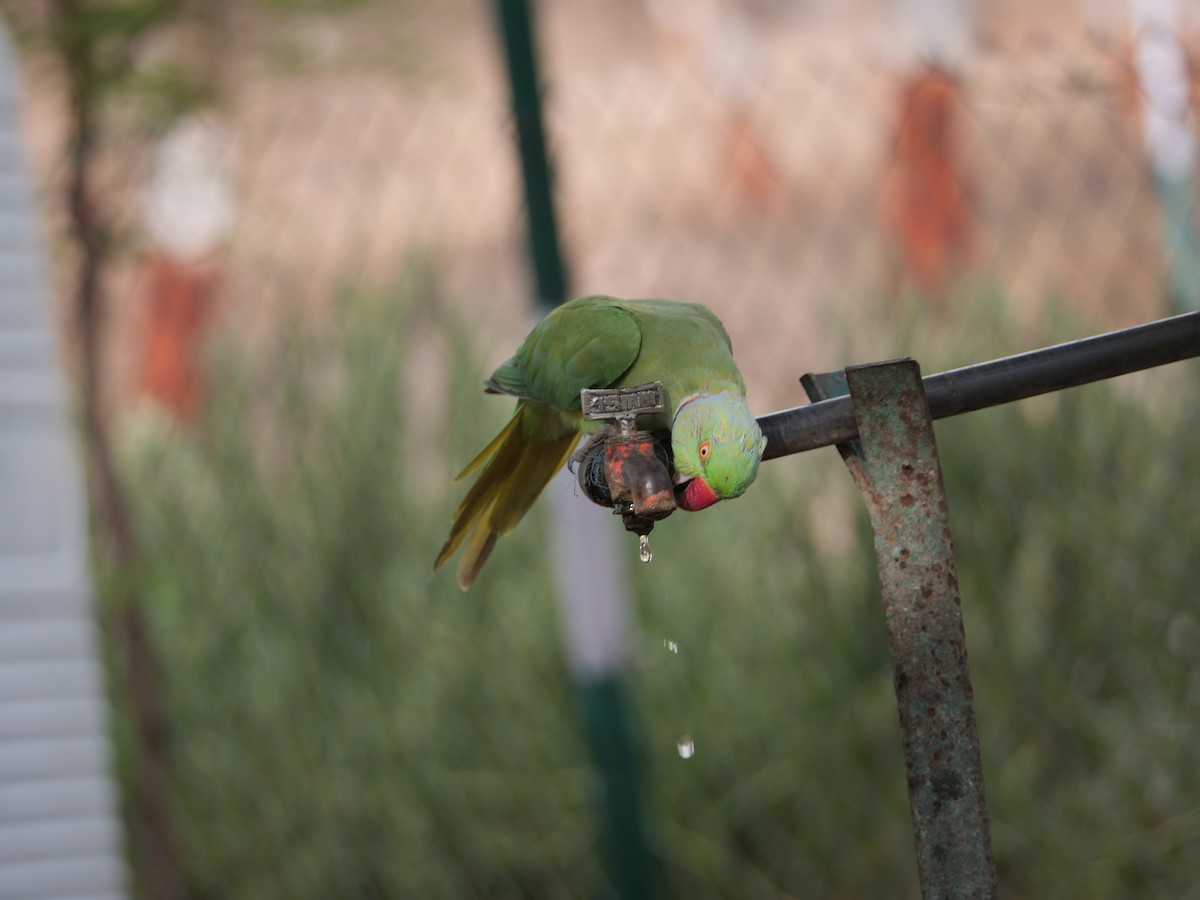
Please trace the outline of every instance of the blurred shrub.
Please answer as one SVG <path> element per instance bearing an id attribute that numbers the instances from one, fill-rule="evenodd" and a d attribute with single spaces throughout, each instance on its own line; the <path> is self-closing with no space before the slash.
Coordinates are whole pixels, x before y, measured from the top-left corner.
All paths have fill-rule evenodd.
<path id="1" fill-rule="evenodd" d="M 146 576 L 174 726 L 174 781 L 189 880 L 197 897 L 603 897 L 592 815 L 592 775 L 576 727 L 547 572 L 540 510 L 501 546 L 469 595 L 429 570 L 459 492 L 440 487 L 501 422 L 509 406 L 477 389 L 492 361 L 475 358 L 460 326 L 444 316 L 433 281 L 414 276 L 391 296 L 348 294 L 331 322 L 294 327 L 272 347 L 250 349 L 230 340 L 213 356 L 219 386 L 195 432 L 168 439 L 141 436 L 127 456 L 150 561 Z M 1200 635 L 1195 600 L 1200 425 L 1193 368 L 1153 374 L 1158 404 L 1106 384 L 944 423 L 938 427 L 956 540 L 997 859 L 1008 896 L 1184 897 L 1200 882 Z M 678 515 L 655 530 L 655 562 L 628 566 L 638 614 L 633 676 L 649 783 L 646 805 L 667 897 L 915 897 L 916 879 L 895 710 L 869 532 L 833 450 L 768 464 L 748 497 L 697 516 Z M 1008 351 L 1003 330 L 972 315 L 954 345 L 958 364 Z M 433 340 L 433 365 L 408 365 Z M 696 755 L 681 760 L 676 744 L 689 735 Z"/>

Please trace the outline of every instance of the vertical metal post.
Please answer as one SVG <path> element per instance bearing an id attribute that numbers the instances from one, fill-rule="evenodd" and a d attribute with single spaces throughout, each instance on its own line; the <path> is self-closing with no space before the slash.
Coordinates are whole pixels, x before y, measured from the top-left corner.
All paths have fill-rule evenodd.
<path id="1" fill-rule="evenodd" d="M 803 383 L 814 401 L 849 392 L 860 437 L 838 447 L 867 504 L 875 536 L 875 546 L 892 662 L 922 894 L 924 898 L 995 898 L 997 890 L 955 564 L 944 487 L 928 404 L 916 361 L 909 359 L 848 368 L 843 375 L 805 376 Z"/>
<path id="2" fill-rule="evenodd" d="M 623 673 L 628 654 L 627 624 L 629 603 L 620 560 L 616 558 L 612 518 L 574 495 L 575 479 L 566 472 L 546 490 L 555 522 L 553 538 L 555 569 L 568 661 L 577 687 L 583 724 L 601 784 L 599 816 L 608 853 L 610 878 L 619 900 L 647 900 L 652 896 L 650 859 L 643 828 L 636 724 Z M 567 300 L 567 269 L 560 248 L 552 193 L 551 172 L 542 118 L 541 92 L 534 38 L 534 22 L 528 0 L 493 0 L 504 46 L 523 181 L 531 259 L 541 314 Z"/>
<path id="3" fill-rule="evenodd" d="M 567 299 L 567 279 L 566 268 L 559 245 L 548 155 L 542 117 L 540 82 L 534 45 L 532 17 L 528 0 L 495 0 L 497 18 L 501 29 L 512 96 L 512 105 L 528 220 L 530 249 L 540 304 L 546 307 L 556 306 Z"/>

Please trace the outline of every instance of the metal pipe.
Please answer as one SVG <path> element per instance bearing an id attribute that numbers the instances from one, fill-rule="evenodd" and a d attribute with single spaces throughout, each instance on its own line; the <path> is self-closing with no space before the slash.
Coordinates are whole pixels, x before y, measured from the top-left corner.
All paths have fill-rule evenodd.
<path id="1" fill-rule="evenodd" d="M 923 381 L 932 418 L 940 419 L 1200 356 L 1200 312 L 1192 312 L 1113 332 L 924 377 Z M 770 459 L 847 441 L 858 435 L 851 398 L 840 397 L 765 415 L 757 420 L 768 440 L 763 459 Z"/>

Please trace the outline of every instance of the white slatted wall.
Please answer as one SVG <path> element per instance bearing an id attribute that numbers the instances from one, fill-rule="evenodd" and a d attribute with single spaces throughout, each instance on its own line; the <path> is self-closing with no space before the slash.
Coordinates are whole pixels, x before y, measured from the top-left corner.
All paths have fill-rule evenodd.
<path id="1" fill-rule="evenodd" d="M 16 58 L 9 36 L 0 20 L 0 900 L 20 898 L 123 898 L 125 878 L 106 741 L 106 717 L 86 569 L 85 501 L 49 310 L 49 299 L 19 129 Z"/>

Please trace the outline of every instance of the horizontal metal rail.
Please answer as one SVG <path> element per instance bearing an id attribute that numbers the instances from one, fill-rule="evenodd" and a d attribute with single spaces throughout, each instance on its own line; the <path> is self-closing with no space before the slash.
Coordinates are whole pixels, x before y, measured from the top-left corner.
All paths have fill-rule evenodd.
<path id="1" fill-rule="evenodd" d="M 1200 356 L 1200 312 L 1193 312 L 1137 326 L 928 376 L 923 381 L 932 419 L 940 419 Z M 851 398 L 843 396 L 762 416 L 757 420 L 768 441 L 763 459 L 769 459 L 848 441 L 858 436 Z"/>

